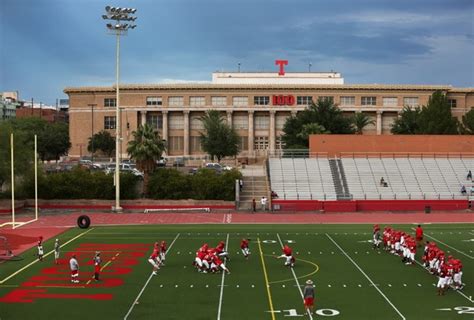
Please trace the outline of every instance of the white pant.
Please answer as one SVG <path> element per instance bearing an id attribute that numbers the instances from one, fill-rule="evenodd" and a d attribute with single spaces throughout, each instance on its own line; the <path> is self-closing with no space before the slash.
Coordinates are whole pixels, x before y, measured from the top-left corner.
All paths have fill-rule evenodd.
<path id="1" fill-rule="evenodd" d="M 248 256 L 250 253 L 249 248 L 243 248 L 245 249 L 241 249 L 243 254 L 246 256 Z"/>
<path id="2" fill-rule="evenodd" d="M 166 254 L 164 252 L 160 252 L 160 256 L 162 262 L 163 260 L 164 262 Z"/>
<path id="3" fill-rule="evenodd" d="M 59 251 L 55 251 L 54 253 L 56 261 L 58 258 L 59 260 L 60 252 Z"/>
<path id="4" fill-rule="evenodd" d="M 455 283 L 461 284 L 462 282 L 462 271 L 459 272 L 454 274 L 453 279 Z"/>
<path id="5" fill-rule="evenodd" d="M 195 260 L 196 263 L 201 269 L 203 265 L 203 261 L 198 257 L 196 257 Z"/>
<path id="6" fill-rule="evenodd" d="M 447 283 L 447 277 L 439 277 L 438 284 L 437 282 L 437 287 L 440 288 L 444 287 Z"/>
<path id="7" fill-rule="evenodd" d="M 159 268 L 158 264 L 159 262 L 155 259 L 151 259 L 151 258 L 147 260 L 151 263 L 154 268 Z"/>

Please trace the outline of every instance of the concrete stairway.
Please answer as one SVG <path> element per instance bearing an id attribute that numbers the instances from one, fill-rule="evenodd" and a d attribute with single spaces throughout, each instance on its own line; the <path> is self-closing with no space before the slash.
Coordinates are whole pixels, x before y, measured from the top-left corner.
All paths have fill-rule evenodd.
<path id="1" fill-rule="evenodd" d="M 266 173 L 264 169 L 263 165 L 254 165 L 250 166 L 246 166 L 246 168 L 241 170 L 243 177 L 243 187 L 240 193 L 240 197 L 239 210 L 252 210 L 252 199 L 256 199 L 256 206 L 257 210 L 260 210 L 260 199 L 264 196 L 269 197 L 269 191 L 268 186 L 266 180 Z M 267 202 L 267 210 L 269 205 Z"/>

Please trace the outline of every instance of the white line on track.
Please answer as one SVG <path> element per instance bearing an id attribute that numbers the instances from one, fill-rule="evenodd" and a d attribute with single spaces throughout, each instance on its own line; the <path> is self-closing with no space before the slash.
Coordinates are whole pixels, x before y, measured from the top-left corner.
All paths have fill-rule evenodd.
<path id="1" fill-rule="evenodd" d="M 326 235 L 339 249 L 354 265 L 366 278 L 390 305 L 398 314 L 401 318 L 401 319 L 405 320 L 406 318 L 405 317 L 393 304 L 385 295 L 375 284 L 372 280 L 359 266 L 339 245 L 330 235 L 326 233 Z"/>
<path id="2" fill-rule="evenodd" d="M 221 318 L 221 313 L 223 297 L 224 288 L 225 274 L 226 273 L 223 269 L 222 271 L 221 288 L 220 292 L 219 303 L 218 307 L 217 320 L 220 320 Z M 227 247 L 228 249 L 229 234 L 227 234 L 225 250 L 227 253 L 228 251 Z"/>
<path id="3" fill-rule="evenodd" d="M 124 320 L 126 320 L 133 310 L 134 307 L 137 303 L 147 286 L 153 276 L 153 273 L 151 273 L 149 277 L 145 283 L 141 290 L 132 304 L 129 309 L 127 313 L 124 317 Z M 173 245 L 180 235 L 180 233 L 178 233 L 168 248 L 166 253 L 169 254 L 170 251 Z"/>
<path id="4" fill-rule="evenodd" d="M 24 270 L 28 268 L 39 261 L 38 258 L 27 265 L 15 272 L 9 276 L 0 281 L 0 284 L 2 284 L 11 278 L 18 274 Z M 90 229 L 78 235 L 61 245 L 60 248 L 62 248 L 73 241 L 87 233 L 95 229 L 93 228 Z M 51 251 L 47 253 L 42 257 L 45 258 L 50 255 L 55 251 L 53 250 L 52 249 Z"/>
<path id="5" fill-rule="evenodd" d="M 462 254 L 471 259 L 474 259 L 474 257 L 471 256 L 460 250 L 456 249 L 456 248 L 449 245 L 425 233 L 424 235 L 444 245 Z M 411 228 L 414 230 L 416 229 Z"/>
<path id="6" fill-rule="evenodd" d="M 291 271 L 296 283 L 298 289 L 302 299 L 304 299 L 304 296 L 300 285 L 297 277 L 293 268 L 291 267 L 290 266 Z M 284 247 L 283 243 L 278 233 L 277 232 L 277 237 L 282 248 Z M 311 313 L 308 309 L 307 314 L 308 314 L 310 319 L 313 320 L 313 318 Z"/>

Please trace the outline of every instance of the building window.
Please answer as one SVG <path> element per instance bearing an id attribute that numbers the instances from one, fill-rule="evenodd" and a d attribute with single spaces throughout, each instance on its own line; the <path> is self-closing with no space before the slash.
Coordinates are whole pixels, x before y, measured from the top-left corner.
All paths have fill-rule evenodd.
<path id="1" fill-rule="evenodd" d="M 322 101 L 325 102 L 334 103 L 334 97 L 332 96 L 321 96 L 317 99 Z"/>
<path id="2" fill-rule="evenodd" d="M 286 122 L 289 117 L 290 116 L 276 116 L 275 123 L 276 129 L 279 130 L 283 130 L 284 126 Z"/>
<path id="3" fill-rule="evenodd" d="M 257 150 L 267 150 L 269 147 L 269 137 L 267 136 L 256 136 L 254 142 L 254 149 Z"/>
<path id="4" fill-rule="evenodd" d="M 201 121 L 201 117 L 199 116 L 191 116 L 190 122 L 190 126 L 192 130 L 203 130 L 204 128 L 203 122 Z"/>
<path id="5" fill-rule="evenodd" d="M 182 96 L 173 96 L 168 98 L 168 105 L 171 106 L 175 106 L 182 107 L 184 104 L 184 100 Z"/>
<path id="6" fill-rule="evenodd" d="M 227 106 L 227 97 L 223 96 L 214 96 L 212 97 L 211 98 L 211 102 L 212 106 Z"/>
<path id="7" fill-rule="evenodd" d="M 233 105 L 236 106 L 248 106 L 248 97 L 244 96 L 236 96 L 234 97 L 233 98 Z"/>
<path id="8" fill-rule="evenodd" d="M 205 97 L 201 96 L 194 96 L 190 97 L 190 106 L 192 107 L 196 107 L 205 106 Z"/>
<path id="9" fill-rule="evenodd" d="M 190 139 L 190 151 L 193 152 L 202 152 L 201 139 L 199 136 L 191 136 Z"/>
<path id="10" fill-rule="evenodd" d="M 255 125 L 255 129 L 258 130 L 264 130 L 269 129 L 269 125 L 270 119 L 268 115 L 258 115 L 254 117 Z"/>
<path id="11" fill-rule="evenodd" d="M 240 136 L 238 142 L 240 152 L 241 151 L 249 150 L 248 149 L 248 137 L 246 136 Z"/>
<path id="12" fill-rule="evenodd" d="M 457 100 L 455 99 L 448 99 L 448 103 L 451 108 L 456 108 L 457 106 Z"/>
<path id="13" fill-rule="evenodd" d="M 116 107 L 116 98 L 105 98 L 104 101 L 104 107 Z"/>
<path id="14" fill-rule="evenodd" d="M 311 105 L 312 103 L 312 97 L 310 96 L 297 96 L 297 105 Z"/>
<path id="15" fill-rule="evenodd" d="M 269 96 L 255 96 L 254 99 L 254 105 L 268 105 L 269 103 Z"/>
<path id="16" fill-rule="evenodd" d="M 234 115 L 232 125 L 235 130 L 244 130 L 248 129 L 248 116 L 244 115 Z"/>
<path id="17" fill-rule="evenodd" d="M 355 96 L 341 96 L 340 99 L 340 105 L 343 106 L 355 106 Z"/>
<path id="18" fill-rule="evenodd" d="M 276 139 L 276 149 L 279 150 L 283 149 L 285 145 L 285 144 L 282 139 L 282 136 L 277 136 Z"/>
<path id="19" fill-rule="evenodd" d="M 169 115 L 169 129 L 175 129 L 182 130 L 184 127 L 184 121 L 183 114 L 173 114 Z"/>
<path id="20" fill-rule="evenodd" d="M 406 106 L 413 107 L 417 107 L 419 105 L 418 101 L 418 97 L 404 97 L 403 100 L 403 105 Z"/>
<path id="21" fill-rule="evenodd" d="M 146 100 L 146 105 L 149 106 L 158 105 L 162 105 L 162 97 L 147 97 Z"/>
<path id="22" fill-rule="evenodd" d="M 184 139 L 184 137 L 180 136 L 170 136 L 168 140 L 168 150 L 171 151 L 183 151 Z"/>
<path id="23" fill-rule="evenodd" d="M 394 107 L 398 106 L 398 98 L 396 97 L 383 97 L 383 106 L 386 107 Z M 406 99 L 405 97 L 404 99 Z"/>
<path id="24" fill-rule="evenodd" d="M 114 116 L 105 116 L 104 119 L 104 129 L 115 129 L 116 127 L 116 117 Z"/>
<path id="25" fill-rule="evenodd" d="M 362 97 L 361 100 L 361 105 L 366 106 L 375 106 L 376 104 L 376 97 L 370 96 L 368 97 Z"/>
<path id="26" fill-rule="evenodd" d="M 154 115 L 152 114 L 148 115 L 147 113 L 147 116 L 146 123 L 150 126 L 155 129 L 162 129 L 163 124 L 162 123 L 162 115 Z"/>

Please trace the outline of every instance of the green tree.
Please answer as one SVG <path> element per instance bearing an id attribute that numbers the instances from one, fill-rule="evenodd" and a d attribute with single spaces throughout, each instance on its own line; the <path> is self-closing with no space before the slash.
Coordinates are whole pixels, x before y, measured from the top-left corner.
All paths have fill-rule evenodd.
<path id="1" fill-rule="evenodd" d="M 67 124 L 63 123 L 57 123 L 49 124 L 49 123 L 44 127 L 43 131 L 38 134 L 38 153 L 41 160 L 58 160 L 62 155 L 66 155 L 71 145 L 69 137 L 69 128 Z"/>
<path id="2" fill-rule="evenodd" d="M 474 135 L 474 110 L 472 107 L 471 110 L 464 115 L 463 115 L 462 119 L 462 123 L 460 126 L 460 130 L 462 134 Z"/>
<path id="3" fill-rule="evenodd" d="M 11 121 L 6 121 L 4 122 L 0 122 L 0 192 L 4 183 L 8 183 L 11 178 L 11 151 L 10 136 L 12 132 L 14 135 L 14 167 L 16 176 L 23 176 L 34 161 L 34 151 L 33 144 L 27 135 L 24 131 L 15 130 Z"/>
<path id="4" fill-rule="evenodd" d="M 320 99 L 315 104 L 314 102 L 305 110 L 299 113 L 294 117 L 288 118 L 284 126 L 282 139 L 287 149 L 303 149 L 308 148 L 309 145 L 308 138 L 304 132 L 311 133 L 313 132 L 309 131 L 318 128 L 315 133 L 350 134 L 354 132 L 351 119 L 344 116 L 342 111 L 330 100 Z M 320 127 L 308 126 L 310 124 L 316 124 Z"/>
<path id="5" fill-rule="evenodd" d="M 329 133 L 323 126 L 318 124 L 319 123 L 307 123 L 302 126 L 301 130 L 297 135 L 297 137 L 305 140 L 309 145 L 309 136 L 312 134 L 320 134 Z"/>
<path id="6" fill-rule="evenodd" d="M 218 161 L 227 156 L 234 156 L 238 154 L 239 150 L 239 137 L 233 128 L 231 128 L 228 124 L 224 122 L 223 118 L 220 112 L 215 110 L 209 110 L 199 119 L 202 121 L 204 128 L 204 132 L 201 132 L 201 136 L 200 139 L 203 150 L 213 158 L 216 157 Z"/>
<path id="7" fill-rule="evenodd" d="M 421 117 L 421 111 L 420 107 L 412 108 L 405 106 L 402 111 L 400 117 L 396 119 L 392 125 L 391 133 L 396 134 L 417 134 L 421 133 L 420 125 Z"/>
<path id="8" fill-rule="evenodd" d="M 362 134 L 364 128 L 369 125 L 374 125 L 375 121 L 372 119 L 366 114 L 362 112 L 356 112 L 352 119 L 353 125 L 355 129 L 356 134 Z"/>
<path id="9" fill-rule="evenodd" d="M 89 138 L 87 150 L 93 154 L 99 150 L 103 153 L 109 157 L 111 157 L 115 149 L 116 144 L 115 139 L 108 131 L 102 130 Z"/>
<path id="10" fill-rule="evenodd" d="M 165 150 L 165 146 L 164 142 L 153 128 L 147 124 L 143 125 L 140 125 L 137 130 L 132 132 L 133 138 L 128 144 L 127 151 L 131 159 L 135 160 L 139 170 L 143 171 L 144 175 L 144 194 L 148 195 L 148 187 L 149 175 L 153 172 L 156 167 L 156 162 L 161 158 L 162 154 Z"/>
<path id="11" fill-rule="evenodd" d="M 459 134 L 458 130 L 459 124 L 457 119 L 452 116 L 451 108 L 448 102 L 448 100 L 445 94 L 438 90 L 432 94 L 427 105 L 423 107 L 421 111 L 420 128 L 421 133 L 426 134 Z"/>

